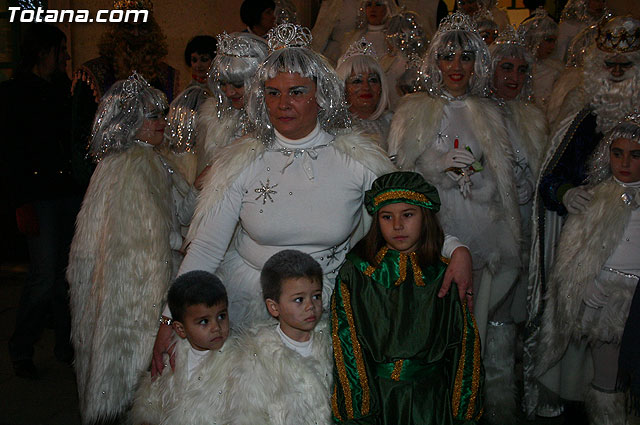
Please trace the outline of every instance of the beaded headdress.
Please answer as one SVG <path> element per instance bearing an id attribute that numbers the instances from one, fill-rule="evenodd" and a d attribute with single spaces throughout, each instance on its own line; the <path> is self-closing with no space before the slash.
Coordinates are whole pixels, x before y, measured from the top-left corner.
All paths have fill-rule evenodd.
<path id="1" fill-rule="evenodd" d="M 312 39 L 311 31 L 307 28 L 296 24 L 286 23 L 277 26 L 268 31 L 267 40 L 269 48 L 269 53 L 283 48 L 307 48 L 310 46 Z"/>
<path id="2" fill-rule="evenodd" d="M 135 135 L 142 125 L 145 119 L 163 119 L 168 107 L 165 95 L 158 90 L 150 86 L 148 82 L 140 75 L 135 70 L 128 79 L 115 82 L 101 100 L 93 123 L 89 146 L 89 153 L 97 162 L 109 154 L 126 150 L 133 142 Z"/>
<path id="3" fill-rule="evenodd" d="M 376 179 L 373 183 L 371 189 L 365 192 L 365 197 L 364 204 L 369 214 L 373 215 L 381 208 L 387 205 L 395 203 L 405 203 L 418 206 L 438 212 L 441 204 L 438 192 L 436 188 L 430 184 L 417 172 L 395 172 L 384 175 Z"/>
<path id="4" fill-rule="evenodd" d="M 626 53 L 640 50 L 640 21 L 628 16 L 623 17 L 617 17 L 609 20 L 599 27 L 596 42 L 599 49 L 606 52 L 615 53 Z"/>
<path id="5" fill-rule="evenodd" d="M 150 0 L 116 0 L 113 4 L 113 9 L 122 10 L 146 10 L 153 11 L 153 2 Z"/>
<path id="6" fill-rule="evenodd" d="M 525 39 L 522 33 L 516 30 L 513 25 L 508 25 L 502 30 L 494 42 L 494 44 L 499 45 L 504 44 L 515 45 L 520 46 L 524 48 L 526 47 Z"/>
<path id="7" fill-rule="evenodd" d="M 400 51 L 406 59 L 411 55 L 424 55 L 428 46 L 428 39 L 423 29 L 418 23 L 418 18 L 415 12 L 402 12 L 394 16 L 390 19 L 385 32 L 386 37 L 396 50 Z"/>
<path id="8" fill-rule="evenodd" d="M 438 28 L 438 32 L 443 33 L 451 31 L 466 31 L 473 32 L 477 31 L 477 26 L 470 16 L 464 13 L 460 12 L 455 12 L 443 18 L 440 23 Z"/>
<path id="9" fill-rule="evenodd" d="M 546 10 L 542 7 L 538 7 L 530 17 L 521 24 L 518 30 L 524 37 L 528 48 L 532 53 L 535 56 L 542 41 L 551 35 L 557 35 L 558 31 L 558 24 L 551 18 Z"/>
<path id="10" fill-rule="evenodd" d="M 622 138 L 634 141 L 640 145 L 640 110 L 637 109 L 625 115 L 622 121 L 613 127 L 605 136 L 595 150 L 589 162 L 589 175 L 588 182 L 591 184 L 596 184 L 606 179 L 611 175 L 610 164 L 610 147 L 613 141 Z"/>
<path id="11" fill-rule="evenodd" d="M 169 146 L 173 152 L 178 153 L 193 152 L 196 139 L 196 121 L 198 108 L 207 99 L 207 93 L 205 89 L 199 86 L 192 86 L 185 90 L 172 101 L 167 118 L 167 125 L 165 133 L 169 140 Z"/>
<path id="12" fill-rule="evenodd" d="M 368 42 L 363 36 L 361 39 L 351 44 L 343 56 L 339 58 L 336 68 L 340 67 L 340 65 L 350 58 L 356 56 L 371 56 L 374 60 L 378 60 L 378 58 L 372 43 Z"/>
<path id="13" fill-rule="evenodd" d="M 236 36 L 235 34 L 230 34 L 223 32 L 216 36 L 218 42 L 216 55 L 220 55 L 237 57 L 254 58 L 259 57 L 256 53 L 252 51 L 251 45 L 249 40 L 245 38 Z"/>

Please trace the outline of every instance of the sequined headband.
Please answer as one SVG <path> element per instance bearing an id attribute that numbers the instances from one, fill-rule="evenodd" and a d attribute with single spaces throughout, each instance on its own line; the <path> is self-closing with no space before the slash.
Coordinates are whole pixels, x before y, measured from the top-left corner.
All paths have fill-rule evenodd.
<path id="1" fill-rule="evenodd" d="M 437 211 L 439 210 L 439 205 L 435 205 L 428 197 L 421 193 L 404 189 L 389 189 L 378 194 L 373 198 L 373 202 L 367 205 L 367 211 L 372 215 L 385 205 L 402 202 L 418 206 Z"/>
<path id="2" fill-rule="evenodd" d="M 268 35 L 268 46 L 270 52 L 284 48 L 301 47 L 308 48 L 312 40 L 312 36 L 310 30 L 307 28 L 296 24 L 286 23 L 270 29 Z"/>

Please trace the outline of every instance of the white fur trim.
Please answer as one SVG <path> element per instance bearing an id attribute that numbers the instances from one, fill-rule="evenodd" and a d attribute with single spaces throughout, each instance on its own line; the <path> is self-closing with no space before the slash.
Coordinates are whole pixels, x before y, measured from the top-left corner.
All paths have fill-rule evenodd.
<path id="1" fill-rule="evenodd" d="M 127 151 L 109 156 L 100 162 L 93 175 L 77 220 L 76 230 L 71 247 L 67 276 L 70 286 L 70 302 L 72 317 L 72 339 L 76 352 L 75 365 L 83 423 L 88 423 L 120 414 L 130 402 L 138 375 L 149 365 L 164 296 L 172 275 L 172 252 L 168 243 L 172 217 L 170 179 L 153 149 L 134 145 Z"/>
<path id="2" fill-rule="evenodd" d="M 543 315 L 540 344 L 538 350 L 539 362 L 535 370 L 538 375 L 543 373 L 559 360 L 563 354 L 572 335 L 578 337 L 575 333 L 579 329 L 578 314 L 584 295 L 586 285 L 596 279 L 603 265 L 613 252 L 620 240 L 632 211 L 619 200 L 625 189 L 611 179 L 595 187 L 593 191 L 594 198 L 584 214 L 570 214 L 562 229 L 555 262 L 551 271 L 546 297 L 546 305 Z"/>
<path id="3" fill-rule="evenodd" d="M 514 121 L 515 127 L 519 130 L 520 140 L 533 175 L 538 176 L 542 159 L 543 150 L 545 149 L 548 141 L 548 131 L 545 118 L 543 113 L 535 104 L 522 101 L 508 101 L 505 106 L 511 111 L 510 116 Z"/>
<path id="4" fill-rule="evenodd" d="M 218 150 L 222 147 L 226 146 L 232 142 L 235 138 L 235 133 L 240 117 L 240 112 L 233 111 L 226 117 L 222 119 L 218 118 L 217 102 L 215 97 L 209 97 L 199 108 L 197 120 L 197 139 L 196 146 L 198 161 L 198 173 L 208 164 L 212 163 Z"/>
<path id="5" fill-rule="evenodd" d="M 595 425 L 626 425 L 625 394 L 620 392 L 614 393 L 608 393 L 599 391 L 589 386 L 586 392 L 585 403 L 589 423 Z"/>
<path id="6" fill-rule="evenodd" d="M 515 379 L 515 358 L 516 328 L 515 324 L 502 324 L 498 326 L 489 324 L 487 328 L 486 345 L 483 357 L 483 361 L 485 369 L 485 401 L 484 405 L 485 413 L 483 417 L 489 424 L 498 425 L 513 424 L 517 423 L 517 391 Z"/>

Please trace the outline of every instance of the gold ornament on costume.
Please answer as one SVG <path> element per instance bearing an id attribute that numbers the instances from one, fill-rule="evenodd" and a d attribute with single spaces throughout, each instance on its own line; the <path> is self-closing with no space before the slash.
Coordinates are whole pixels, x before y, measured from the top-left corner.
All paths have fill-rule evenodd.
<path id="1" fill-rule="evenodd" d="M 603 24 L 598 30 L 598 34 L 596 38 L 597 47 L 602 51 L 614 53 L 626 53 L 640 50 L 640 21 L 628 16 L 612 18 Z"/>
<path id="2" fill-rule="evenodd" d="M 153 4 L 151 0 L 116 0 L 113 5 L 113 9 L 122 10 L 146 10 L 153 11 Z"/>
<path id="3" fill-rule="evenodd" d="M 295 47 L 308 48 L 312 40 L 312 36 L 310 31 L 308 28 L 295 24 L 285 23 L 271 29 L 268 34 L 268 44 L 270 52 L 284 48 L 290 48 Z"/>

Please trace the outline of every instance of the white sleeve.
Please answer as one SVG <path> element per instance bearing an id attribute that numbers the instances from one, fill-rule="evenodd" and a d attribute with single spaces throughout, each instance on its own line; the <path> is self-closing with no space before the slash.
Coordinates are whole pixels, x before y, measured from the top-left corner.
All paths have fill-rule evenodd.
<path id="1" fill-rule="evenodd" d="M 469 248 L 461 242 L 458 238 L 452 235 L 445 234 L 443 246 L 442 248 L 441 255 L 446 258 L 450 258 L 455 250 L 460 247 L 464 247 Z"/>
<path id="2" fill-rule="evenodd" d="M 207 212 L 198 232 L 189 246 L 185 257 L 178 272 L 178 276 L 193 270 L 203 270 L 215 273 L 223 259 L 228 247 L 239 219 L 243 199 L 242 178 L 237 178 L 226 191 L 221 199 L 212 211 Z"/>

